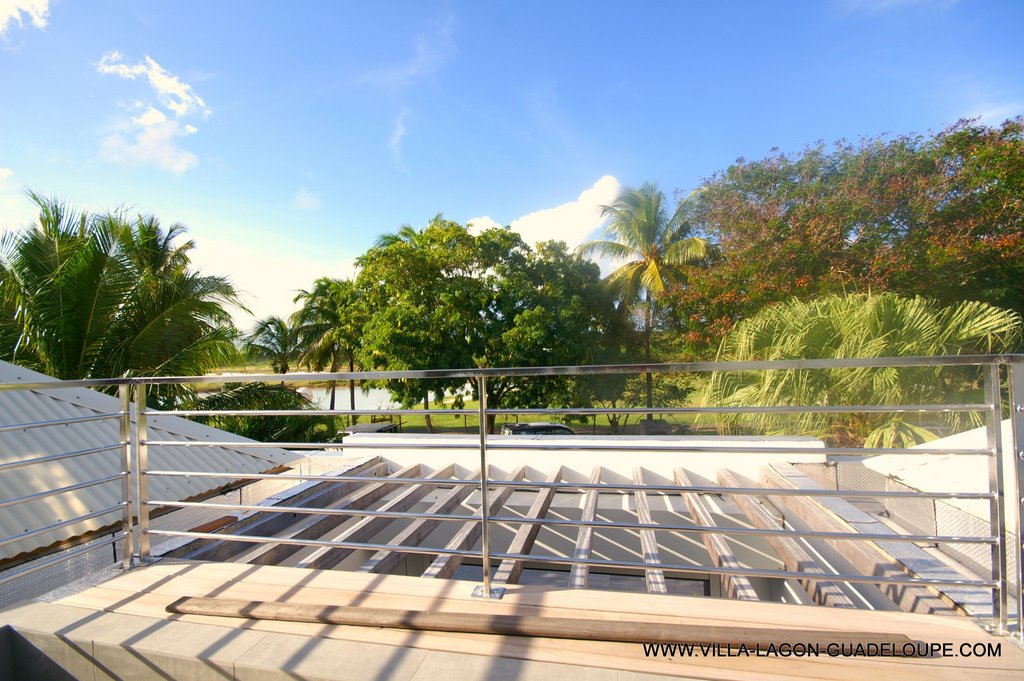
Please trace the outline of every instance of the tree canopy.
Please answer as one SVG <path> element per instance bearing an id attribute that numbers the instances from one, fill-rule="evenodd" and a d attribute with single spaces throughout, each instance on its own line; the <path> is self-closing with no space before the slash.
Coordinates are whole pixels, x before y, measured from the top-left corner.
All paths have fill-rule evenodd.
<path id="1" fill-rule="evenodd" d="M 564 242 L 545 242 L 532 249 L 509 229 L 489 229 L 474 235 L 466 227 L 438 216 L 414 239 L 394 239 L 370 249 L 358 262 L 361 268 L 357 281 L 368 311 L 359 358 L 362 367 L 389 370 L 590 364 L 604 346 L 604 334 L 615 308 L 601 286 L 598 266 L 568 252 Z M 488 398 L 491 405 L 523 406 L 549 403 L 567 396 L 574 383 L 564 379 L 501 379 L 488 382 Z M 389 381 L 387 385 L 396 399 L 408 406 L 423 401 L 428 392 L 460 394 L 466 382 L 458 379 L 414 382 Z"/>
<path id="2" fill-rule="evenodd" d="M 204 275 L 191 269 L 188 254 L 192 242 L 175 245 L 173 240 L 185 230 L 177 223 L 165 231 L 155 217 L 142 215 L 132 218 L 122 213 L 91 214 L 75 211 L 60 202 L 32 194 L 39 209 L 38 222 L 25 230 L 5 233 L 0 240 L 0 357 L 62 379 L 201 374 L 237 361 L 236 334 L 225 306 L 239 303 L 234 288 L 225 278 Z"/>
<path id="3" fill-rule="evenodd" d="M 724 361 L 748 361 L 949 355 L 999 353 L 1012 350 L 1021 339 L 1021 317 L 1015 312 L 974 301 L 945 306 L 920 297 L 906 298 L 891 293 L 873 294 L 829 295 L 808 301 L 795 299 L 769 306 L 737 324 L 724 340 L 717 359 Z M 923 367 L 903 368 L 842 368 L 822 370 L 783 370 L 712 373 L 704 389 L 704 403 L 715 406 L 750 406 L 955 404 L 966 402 L 964 395 L 976 390 L 980 375 L 977 367 Z M 902 446 L 933 438 L 933 431 L 901 414 L 871 413 L 843 414 L 813 413 L 798 414 L 754 413 L 716 419 L 720 426 L 770 434 L 808 434 L 858 444 L 867 440 L 868 446 Z M 957 426 L 980 425 L 976 413 L 954 412 L 945 415 L 947 422 Z"/>
<path id="4" fill-rule="evenodd" d="M 778 151 L 759 161 L 740 161 L 705 181 L 692 200 L 685 203 L 683 220 L 717 246 L 718 256 L 709 268 L 690 268 L 685 285 L 675 287 L 668 297 L 677 324 L 696 352 L 710 350 L 735 322 L 774 302 L 840 292 L 892 291 L 906 296 L 925 295 L 946 304 L 972 299 L 1024 313 L 1024 257 L 1024 120 L 1017 118 L 992 128 L 965 120 L 932 136 L 911 135 L 862 139 L 859 143 L 838 142 L 831 150 L 820 143 L 792 156 Z"/>

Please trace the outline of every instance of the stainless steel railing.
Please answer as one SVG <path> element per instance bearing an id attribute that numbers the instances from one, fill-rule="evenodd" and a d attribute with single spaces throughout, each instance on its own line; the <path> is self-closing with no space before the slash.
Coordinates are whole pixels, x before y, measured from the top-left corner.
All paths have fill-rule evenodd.
<path id="1" fill-rule="evenodd" d="M 122 486 L 119 504 L 0 539 L 0 547 L 121 510 L 121 529 L 99 545 L 121 542 L 124 568 L 151 558 L 150 536 L 160 536 L 325 548 L 379 550 L 432 555 L 453 555 L 482 561 L 480 596 L 499 596 L 491 583 L 492 560 L 518 560 L 535 564 L 572 565 L 633 570 L 659 569 L 667 573 L 808 579 L 807 572 L 501 552 L 493 550 L 491 530 L 495 523 L 719 534 L 729 536 L 764 536 L 884 542 L 917 542 L 988 545 L 991 553 L 991 576 L 986 579 L 933 578 L 830 573 L 820 578 L 849 583 L 974 587 L 992 590 L 993 628 L 1021 632 L 1021 573 L 1024 557 L 1020 540 L 1024 517 L 1024 499 L 1019 491 L 1024 480 L 1024 355 L 983 355 L 975 356 L 747 362 L 441 370 L 162 377 L 0 384 L 0 391 L 118 386 L 119 409 L 115 412 L 19 424 L 0 424 L 0 448 L 6 433 L 104 420 L 118 420 L 118 440 L 112 444 L 0 462 L 0 475 L 16 468 L 44 466 L 63 459 L 121 453 L 121 472 L 0 501 L 2 509 L 121 480 Z M 986 500 L 989 505 L 989 535 L 845 533 L 790 529 L 775 530 L 680 523 L 614 522 L 594 519 L 528 518 L 490 513 L 491 489 L 588 491 L 624 494 L 640 490 L 649 494 L 722 493 L 725 488 L 713 485 L 653 485 L 492 480 L 487 452 L 506 450 L 595 450 L 617 452 L 649 451 L 644 445 L 608 442 L 579 444 L 570 441 L 517 443 L 489 439 L 485 426 L 490 416 L 645 414 L 870 413 L 879 412 L 917 414 L 960 412 L 980 413 L 986 425 L 986 446 L 978 448 L 911 448 L 823 447 L 805 451 L 825 455 L 955 455 L 986 459 L 989 485 L 985 492 L 799 489 L 754 487 L 727 489 L 735 495 L 900 499 Z M 414 443 L 416 448 L 479 451 L 480 480 L 410 477 L 392 478 L 150 469 L 149 448 L 240 446 L 241 442 L 150 440 L 147 420 L 154 415 L 187 417 L 222 416 L 477 416 L 480 424 L 478 443 Z M 913 405 L 683 406 L 612 408 L 490 408 L 486 400 L 488 379 L 497 378 L 623 374 L 915 367 L 939 366 L 979 366 L 984 372 L 985 399 L 981 402 Z M 328 381 L 457 378 L 474 383 L 480 398 L 478 409 L 310 410 L 152 410 L 145 405 L 149 386 L 223 382 L 303 383 Z M 475 514 L 444 514 L 358 509 L 336 509 L 199 502 L 150 498 L 149 478 L 194 477 L 243 481 L 278 480 L 468 486 L 479 489 L 481 509 Z M 418 519 L 480 524 L 480 549 L 465 549 L 153 529 L 150 522 L 151 510 L 198 507 L 232 511 Z M 382 443 L 245 442 L 244 448 L 270 447 L 303 450 L 409 448 L 408 444 Z M 1005 466 L 1000 426 L 1004 413 L 1004 394 L 1008 396 L 1013 466 Z M 714 452 L 764 454 L 792 453 L 792 447 L 715 446 Z M 0 574 L 0 585 L 58 561 L 54 559 Z M 660 442 L 658 449 L 683 453 L 706 452 L 707 446 Z M 1008 546 L 1007 508 L 1016 519 L 1016 545 Z M 1013 623 L 1008 615 L 1011 583 L 1018 606 Z M 1013 580 L 1008 573 L 1010 551 L 1018 558 Z M 1019 490 L 1007 499 L 1007 490 Z"/>

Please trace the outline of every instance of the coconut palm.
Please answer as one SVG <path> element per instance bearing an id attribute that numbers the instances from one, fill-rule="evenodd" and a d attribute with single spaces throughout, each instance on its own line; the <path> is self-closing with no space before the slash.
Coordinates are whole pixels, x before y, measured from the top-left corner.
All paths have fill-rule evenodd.
<path id="1" fill-rule="evenodd" d="M 600 239 L 587 242 L 579 246 L 578 251 L 584 255 L 598 255 L 625 262 L 606 278 L 606 282 L 622 304 L 638 309 L 643 313 L 642 334 L 645 362 L 652 362 L 651 334 L 653 329 L 656 300 L 670 285 L 683 281 L 680 266 L 706 257 L 708 250 L 707 241 L 691 235 L 679 208 L 670 217 L 664 195 L 654 183 L 645 183 L 639 189 L 625 187 L 612 205 L 602 206 L 602 216 L 608 220 Z M 647 406 L 651 408 L 653 390 L 651 377 L 647 374 Z"/>
<path id="2" fill-rule="evenodd" d="M 344 361 L 350 372 L 354 371 L 355 357 L 359 347 L 360 332 L 363 320 L 358 291 L 353 282 L 323 277 L 317 280 L 311 291 L 302 290 L 294 300 L 304 304 L 295 316 L 303 349 L 298 360 L 316 371 L 327 369 L 332 373 L 338 371 Z M 355 381 L 349 381 L 350 409 L 355 410 Z M 336 381 L 330 381 L 330 410 L 335 408 Z"/>
<path id="3" fill-rule="evenodd" d="M 38 222 L 25 230 L 4 233 L 0 240 L 0 357 L 62 379 L 160 375 L 197 375 L 238 360 L 239 354 L 234 342 L 236 334 L 225 306 L 238 304 L 236 292 L 226 278 L 203 275 L 190 269 L 187 253 L 192 244 L 174 245 L 184 228 L 177 224 L 165 232 L 154 217 L 141 216 L 131 222 L 121 214 L 90 215 L 34 193 L 29 195 L 39 208 Z M 167 399 L 188 388 L 156 390 Z"/>
<path id="4" fill-rule="evenodd" d="M 742 361 L 950 355 L 1011 352 L 1021 340 L 1021 320 L 1017 313 L 972 300 L 945 307 L 923 298 L 904 298 L 892 293 L 877 294 L 833 295 L 807 301 L 793 300 L 768 307 L 738 323 L 721 344 L 719 361 Z M 713 406 L 891 405 L 963 402 L 965 393 L 975 389 L 981 375 L 976 367 L 927 367 L 898 368 L 854 368 L 792 371 L 718 372 L 711 374 L 704 390 L 704 403 Z M 759 413 L 716 420 L 724 427 L 769 434 L 810 434 L 842 443 L 887 447 L 912 444 L 934 438 L 931 423 L 914 422 L 899 414 L 802 414 L 795 416 Z M 952 412 L 943 416 L 947 424 L 957 430 L 980 423 L 977 412 Z"/>
<path id="5" fill-rule="evenodd" d="M 422 245 L 424 239 L 422 230 L 417 230 L 408 224 L 403 224 L 397 232 L 381 234 L 375 242 L 374 247 L 381 248 L 387 247 L 399 243 L 405 243 L 414 246 Z M 435 219 L 436 220 L 442 216 L 438 215 Z"/>
<path id="6" fill-rule="evenodd" d="M 280 316 L 273 315 L 258 321 L 252 332 L 246 337 L 244 345 L 251 356 L 270 361 L 273 372 L 283 374 L 288 373 L 292 362 L 298 358 L 301 352 L 301 347 L 298 327 Z"/>

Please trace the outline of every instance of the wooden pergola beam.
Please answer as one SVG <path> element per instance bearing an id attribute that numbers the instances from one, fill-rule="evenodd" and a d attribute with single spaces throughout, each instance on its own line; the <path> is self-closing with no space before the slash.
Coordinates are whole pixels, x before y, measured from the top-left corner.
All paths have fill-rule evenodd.
<path id="1" fill-rule="evenodd" d="M 660 563 L 656 531 L 643 529 L 639 531 L 642 551 L 645 563 L 656 565 Z M 667 586 L 663 569 L 645 569 L 645 580 L 647 591 L 651 593 L 667 593 Z M 636 489 L 634 495 L 638 522 L 646 524 L 653 524 L 652 517 L 646 493 L 643 489 Z M 635 467 L 633 477 L 635 485 L 645 485 L 643 468 Z"/>
<path id="2" fill-rule="evenodd" d="M 322 539 L 341 542 L 370 542 L 380 532 L 396 519 L 388 517 L 373 516 L 362 519 L 348 528 L 333 536 L 324 536 Z M 314 549 L 295 564 L 296 567 L 310 569 L 331 569 L 356 550 L 351 548 L 332 548 L 323 547 Z M 406 512 L 434 489 L 433 485 L 421 483 L 410 485 L 402 494 L 381 506 L 378 510 L 389 512 Z M 449 479 L 454 472 L 455 464 L 449 464 L 426 477 L 433 480 Z"/>
<path id="3" fill-rule="evenodd" d="M 743 569 L 723 536 L 712 532 L 701 532 L 701 536 L 713 564 L 718 567 L 733 569 Z M 746 577 L 733 575 L 721 575 L 722 590 L 732 599 L 758 601 L 758 596 L 751 583 Z M 708 527 L 716 527 L 717 525 L 708 507 L 698 494 L 689 492 L 680 493 L 696 524 Z M 675 483 L 680 486 L 693 486 L 692 481 L 682 468 L 674 468 Z"/>
<path id="4" fill-rule="evenodd" d="M 418 546 L 445 521 L 435 518 L 422 518 L 415 520 L 391 540 L 392 545 Z M 457 485 L 444 494 L 432 505 L 425 512 L 432 515 L 447 514 L 461 504 L 475 488 L 468 485 Z M 388 573 L 397 567 L 405 554 L 399 551 L 383 550 L 377 552 L 360 567 L 360 572 Z M 479 470 L 471 473 L 467 479 L 479 479 Z"/>
<path id="5" fill-rule="evenodd" d="M 574 549 L 573 559 L 586 560 L 590 558 L 593 530 L 593 526 L 580 526 Z M 593 521 L 596 515 L 600 490 L 596 489 L 588 489 L 585 494 L 581 521 Z M 589 565 L 574 564 L 571 568 L 569 582 L 569 588 L 586 588 L 589 580 Z M 590 484 L 600 484 L 603 469 L 599 466 L 594 468 L 590 480 Z"/>
<path id="6" fill-rule="evenodd" d="M 540 524 L 521 524 L 509 548 L 508 553 L 517 554 L 526 554 L 530 553 L 541 528 Z M 506 559 L 500 564 L 493 578 L 492 582 L 498 585 L 517 583 L 524 567 L 524 561 L 520 560 Z M 539 519 L 545 516 L 554 498 L 556 492 L 556 488 L 541 488 L 525 517 L 531 519 Z M 546 479 L 546 483 L 555 483 L 561 480 L 562 466 L 558 466 Z"/>
<path id="7" fill-rule="evenodd" d="M 347 520 L 351 516 L 341 515 L 304 515 L 278 536 L 283 539 L 317 539 Z M 335 509 L 365 509 L 399 487 L 402 483 L 389 483 L 384 477 L 382 481 L 363 485 L 353 493 L 345 497 L 338 502 L 327 507 Z M 282 544 L 262 544 L 233 558 L 234 562 L 270 565 L 276 565 L 302 548 L 296 545 Z M 391 478 L 418 477 L 421 471 L 421 464 L 412 464 L 389 476 Z"/>
<path id="8" fill-rule="evenodd" d="M 857 533 L 858 528 L 843 518 L 845 514 L 849 519 L 864 514 L 843 499 L 805 496 L 775 496 L 772 503 L 780 505 L 814 531 Z M 823 539 L 824 543 L 833 549 L 863 575 L 894 577 L 907 577 L 908 573 L 898 561 L 875 542 L 860 540 Z M 935 614 L 963 613 L 928 587 L 905 584 L 879 584 L 878 588 L 904 611 Z M 793 466 L 786 464 L 775 464 L 764 469 L 763 478 L 768 486 L 785 489 L 792 488 L 813 490 L 818 486 Z"/>
<path id="9" fill-rule="evenodd" d="M 464 560 L 464 556 L 454 555 L 438 555 L 423 573 L 422 577 L 435 578 L 451 578 Z M 465 550 L 472 546 L 481 537 L 482 527 L 479 521 L 466 522 L 445 547 L 454 550 Z M 488 515 L 494 515 L 502 506 L 515 489 L 511 486 L 502 486 L 492 493 L 489 499 Z M 522 480 L 526 471 L 526 466 L 519 466 L 512 474 L 509 479 L 515 481 Z M 481 516 L 481 507 L 474 515 Z"/>
<path id="10" fill-rule="evenodd" d="M 766 541 L 781 559 L 786 570 L 826 577 L 828 574 L 799 542 L 791 537 L 765 536 Z M 839 585 L 826 579 L 808 579 L 797 580 L 816 604 L 835 607 L 855 608 L 856 606 Z M 783 526 L 764 506 L 750 495 L 742 494 L 729 494 L 755 528 L 770 530 L 783 530 Z M 726 488 L 744 487 L 731 472 L 721 468 L 718 472 L 719 483 Z M 728 489 L 723 491 L 728 494 Z"/>

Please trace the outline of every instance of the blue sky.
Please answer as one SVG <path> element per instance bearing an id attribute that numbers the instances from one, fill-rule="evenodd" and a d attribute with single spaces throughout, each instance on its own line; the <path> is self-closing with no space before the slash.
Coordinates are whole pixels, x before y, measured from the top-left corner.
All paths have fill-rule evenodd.
<path id="1" fill-rule="evenodd" d="M 792 152 L 818 140 L 938 130 L 962 117 L 979 116 L 990 124 L 1024 112 L 1024 2 L 985 0 L 823 0 L 819 2 L 401 2 L 397 3 L 0 0 L 0 228 L 17 228 L 33 220 L 26 187 L 91 210 L 126 206 L 186 225 L 197 246 L 193 259 L 204 271 L 231 276 L 256 314 L 288 313 L 295 289 L 308 287 L 317 276 L 351 276 L 353 260 L 379 235 L 407 223 L 420 227 L 437 212 L 464 223 L 513 225 L 529 241 L 560 237 L 574 246 L 600 226 L 598 206 L 611 202 L 620 186 L 655 181 L 669 194 L 689 190 L 739 157 L 759 158 L 775 147 Z"/>

